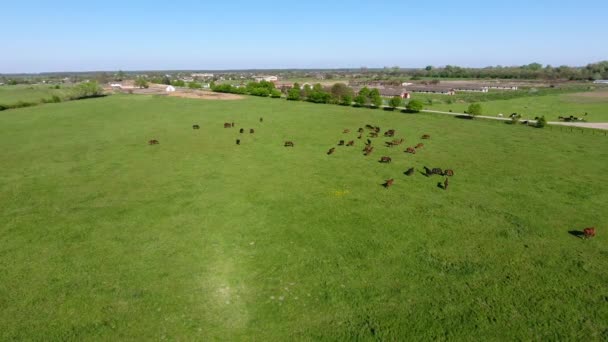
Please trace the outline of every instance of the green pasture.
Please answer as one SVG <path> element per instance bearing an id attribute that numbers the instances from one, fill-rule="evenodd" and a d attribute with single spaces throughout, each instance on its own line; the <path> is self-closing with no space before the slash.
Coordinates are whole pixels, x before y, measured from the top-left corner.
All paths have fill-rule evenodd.
<path id="1" fill-rule="evenodd" d="M 0 324 L 0 340 L 246 340 L 269 341 L 314 340 L 571 340 L 600 341 L 608 339 L 608 174 L 608 138 L 602 135 L 581 135 L 430 114 L 415 114 L 251 97 L 238 101 L 212 101 L 138 95 L 113 95 L 108 97 L 0 111 Z M 365 138 L 357 139 L 357 129 L 368 124 L 394 129 L 406 143 L 397 147 L 384 147 L 387 138 L 372 138 L 375 151 L 366 158 L 361 152 Z M 454 169 L 447 191 L 438 186 L 445 177 L 423 175 L 423 166 Z M 536 98 L 518 100 L 509 107 L 483 103 L 485 111 L 524 112 L 515 103 L 532 105 Z M 583 240 L 574 233 L 592 225 L 599 230 L 595 239 Z M 583 103 L 591 118 L 600 121 L 602 104 Z M 415 155 L 403 153 L 406 147 L 425 143 Z M 339 140 L 355 140 L 355 147 L 335 146 Z M 461 110 L 460 106 L 435 105 L 431 108 Z M 378 163 L 380 156 L 392 156 L 391 164 Z M 392 177 L 395 185 L 387 189 L 380 184 Z M 410 177 L 403 174 L 410 166 L 417 171 Z M 295 143 L 293 149 L 282 146 L 287 139 Z M 237 132 L 240 128 L 256 130 L 254 134 Z M 224 122 L 235 122 L 235 128 L 223 128 Z M 160 145 L 147 145 L 150 139 L 159 139 Z M 337 147 L 334 155 L 325 154 L 330 147 Z M 542 114 L 539 103 L 531 113 Z M 542 98 L 548 111 L 550 98 Z"/>

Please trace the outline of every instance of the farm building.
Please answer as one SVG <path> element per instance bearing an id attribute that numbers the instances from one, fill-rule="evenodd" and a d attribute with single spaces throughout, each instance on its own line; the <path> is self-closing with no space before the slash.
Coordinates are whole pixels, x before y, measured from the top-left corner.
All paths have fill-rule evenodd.
<path id="1" fill-rule="evenodd" d="M 478 92 L 487 93 L 489 89 L 487 88 L 489 87 L 480 86 L 476 86 L 470 85 L 472 86 L 465 85 L 461 85 L 463 86 L 456 86 L 453 88 L 455 91 L 462 92 Z"/>
<path id="2" fill-rule="evenodd" d="M 597 80 L 592 83 L 596 84 L 608 84 L 608 80 Z"/>
<path id="3" fill-rule="evenodd" d="M 418 93 L 438 94 L 445 95 L 455 95 L 455 91 L 454 89 L 450 87 L 428 86 L 411 86 L 407 87 L 407 92 Z"/>
<path id="4" fill-rule="evenodd" d="M 254 78 L 256 82 L 264 81 L 273 82 L 278 81 L 278 77 L 276 76 L 255 76 Z"/>
<path id="5" fill-rule="evenodd" d="M 405 90 L 406 89 L 392 88 L 387 88 L 383 89 L 379 89 L 380 94 L 382 97 L 391 98 L 395 96 L 399 96 L 403 99 L 410 99 L 411 97 L 410 93 Z"/>

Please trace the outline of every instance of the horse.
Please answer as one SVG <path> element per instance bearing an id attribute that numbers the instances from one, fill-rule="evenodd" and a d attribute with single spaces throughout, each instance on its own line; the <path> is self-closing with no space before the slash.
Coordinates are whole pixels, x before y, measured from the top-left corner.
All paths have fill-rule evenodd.
<path id="1" fill-rule="evenodd" d="M 422 139 L 430 139 L 430 135 L 426 134 L 425 133 L 422 137 Z"/>
<path id="2" fill-rule="evenodd" d="M 454 175 L 454 171 L 450 169 L 446 169 L 445 171 L 444 169 L 443 175 L 446 176 L 450 176 L 450 177 Z"/>
<path id="3" fill-rule="evenodd" d="M 244 133 L 244 129 L 242 127 L 239 131 L 240 133 Z"/>
<path id="4" fill-rule="evenodd" d="M 159 141 L 155 139 L 151 139 L 153 140 L 149 140 L 148 144 L 150 145 L 154 145 L 159 144 Z"/>
<path id="5" fill-rule="evenodd" d="M 387 179 L 383 185 L 385 188 L 388 188 L 393 185 L 394 181 L 394 179 L 389 179 L 388 180 Z"/>
<path id="6" fill-rule="evenodd" d="M 369 146 L 371 147 L 365 151 L 364 155 L 367 156 L 373 152 L 374 147 L 373 146 Z"/>
<path id="7" fill-rule="evenodd" d="M 240 145 L 240 139 L 237 139 L 236 141 L 236 145 Z"/>
<path id="8" fill-rule="evenodd" d="M 345 145 L 348 146 L 354 146 L 354 141 L 352 140 L 350 141 Z"/>
<path id="9" fill-rule="evenodd" d="M 200 129 L 200 126 L 197 124 L 196 124 L 191 127 L 194 129 Z"/>
<path id="10" fill-rule="evenodd" d="M 405 152 L 407 153 L 416 154 L 416 150 L 414 148 L 410 147 L 408 147 Z"/>
<path id="11" fill-rule="evenodd" d="M 596 233 L 596 231 L 595 227 L 584 228 L 583 233 L 585 238 L 590 238 L 595 237 Z"/>
<path id="12" fill-rule="evenodd" d="M 232 127 L 231 123 L 224 123 L 224 128 L 231 128 Z"/>
<path id="13" fill-rule="evenodd" d="M 334 149 L 333 147 L 329 149 L 327 153 L 327 155 L 330 155 L 334 153 L 335 149 L 335 147 Z"/>
<path id="14" fill-rule="evenodd" d="M 291 141 L 286 141 L 284 144 L 285 147 L 294 147 L 294 143 Z"/>
<path id="15" fill-rule="evenodd" d="M 340 140 L 338 144 L 338 146 L 343 146 L 345 142 L 343 141 L 345 140 Z"/>
<path id="16" fill-rule="evenodd" d="M 423 147 L 425 145 L 422 143 L 418 143 L 415 147 L 415 149 L 418 149 Z"/>
<path id="17" fill-rule="evenodd" d="M 409 176 L 413 175 L 415 170 L 414 170 L 413 166 L 412 168 L 410 168 L 404 173 L 408 176 Z"/>
<path id="18" fill-rule="evenodd" d="M 344 128 L 343 133 L 347 134 L 345 133 L 350 133 L 350 130 L 349 129 L 345 129 Z"/>
<path id="19" fill-rule="evenodd" d="M 386 156 L 382 156 L 379 161 L 381 163 L 391 163 L 392 159 L 390 157 Z"/>
<path id="20" fill-rule="evenodd" d="M 255 133 L 254 132 L 254 129 L 250 129 L 249 132 L 251 134 Z"/>

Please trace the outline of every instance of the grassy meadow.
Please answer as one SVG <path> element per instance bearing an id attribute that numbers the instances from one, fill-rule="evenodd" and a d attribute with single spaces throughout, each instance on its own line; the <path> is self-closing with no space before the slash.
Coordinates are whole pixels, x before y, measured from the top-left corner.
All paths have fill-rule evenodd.
<path id="1" fill-rule="evenodd" d="M 19 102 L 39 102 L 43 99 L 50 99 L 53 95 L 62 96 L 66 94 L 65 86 L 63 86 L 59 89 L 55 89 L 50 85 L 24 85 L 10 86 L 4 85 L 6 86 L 0 86 L 0 105 L 12 105 Z"/>
<path id="2" fill-rule="evenodd" d="M 483 108 L 483 115 L 497 115 L 501 113 L 506 116 L 514 112 L 521 114 L 524 118 L 531 119 L 537 116 L 545 116 L 548 121 L 558 121 L 559 116 L 568 116 L 573 115 L 579 117 L 583 117 L 589 122 L 608 122 L 608 89 L 591 92 L 572 93 L 527 97 L 523 97 L 506 100 L 493 100 L 480 102 Z M 414 94 L 413 98 L 425 101 L 425 109 L 447 111 L 451 109 L 455 112 L 462 112 L 466 111 L 470 103 L 458 100 L 458 95 L 453 98 L 454 103 L 445 103 L 449 99 L 443 95 Z M 428 102 L 429 98 L 434 102 L 431 106 Z M 587 117 L 583 113 L 588 113 Z"/>
<path id="3" fill-rule="evenodd" d="M 108 97 L 0 111 L 0 340 L 472 340 L 608 340 L 608 182 L 608 139 L 602 135 L 580 135 L 430 114 L 414 114 L 251 97 L 238 101 L 212 101 L 138 95 L 113 95 Z M 388 138 L 373 139 L 376 151 L 369 157 L 362 156 L 363 141 L 356 138 L 356 130 L 368 123 L 397 130 L 396 138 L 406 138 L 402 147 L 383 147 Z M 444 177 L 422 175 L 423 166 L 454 169 L 447 192 L 437 186 Z M 596 225 L 598 237 L 583 241 L 568 232 Z M 402 152 L 417 143 L 423 133 L 432 136 L 415 156 Z M 340 140 L 355 140 L 355 147 L 338 147 L 331 157 L 325 153 Z M 381 185 L 387 178 L 395 178 L 394 186 L 385 190 Z M 379 156 L 392 156 L 392 164 L 378 164 Z M 238 134 L 238 128 L 255 128 L 255 134 Z M 412 166 L 418 171 L 409 178 L 402 173 Z M 223 122 L 236 122 L 235 128 L 223 129 Z M 285 140 L 294 141 L 295 148 L 282 147 Z M 148 146 L 149 139 L 159 139 L 160 145 Z"/>

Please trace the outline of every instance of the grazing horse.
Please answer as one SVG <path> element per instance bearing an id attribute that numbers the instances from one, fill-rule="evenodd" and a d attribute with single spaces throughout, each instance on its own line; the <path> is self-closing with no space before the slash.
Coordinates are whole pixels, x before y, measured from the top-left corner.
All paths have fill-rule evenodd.
<path id="1" fill-rule="evenodd" d="M 419 143 L 414 147 L 417 149 L 421 148 L 425 145 L 423 143 Z"/>
<path id="2" fill-rule="evenodd" d="M 375 126 L 374 129 L 374 130 L 376 133 L 380 133 L 380 129 L 381 130 L 379 126 Z"/>
<path id="3" fill-rule="evenodd" d="M 442 175 L 443 175 L 443 172 L 441 168 L 433 168 L 432 171 L 433 174 Z"/>
<path id="4" fill-rule="evenodd" d="M 367 151 L 365 151 L 364 155 L 367 156 L 373 152 L 374 147 L 372 146 L 370 146 L 368 150 L 367 148 Z"/>
<path id="5" fill-rule="evenodd" d="M 443 175 L 446 176 L 450 176 L 450 177 L 454 175 L 454 171 L 451 169 L 446 169 L 445 171 L 444 169 Z"/>
<path id="6" fill-rule="evenodd" d="M 249 133 L 252 134 L 254 133 L 254 129 L 250 129 Z"/>
<path id="7" fill-rule="evenodd" d="M 407 153 L 416 154 L 416 149 L 412 148 L 413 147 L 408 147 L 405 152 Z"/>
<path id="8" fill-rule="evenodd" d="M 389 163 L 393 160 L 390 157 L 386 156 L 382 156 L 379 161 L 381 163 Z"/>
<path id="9" fill-rule="evenodd" d="M 338 146 L 343 146 L 344 144 L 344 140 L 340 140 L 338 144 Z"/>
<path id="10" fill-rule="evenodd" d="M 159 144 L 159 141 L 155 139 L 151 140 L 149 140 L 148 144 L 150 145 L 154 145 Z"/>
<path id="11" fill-rule="evenodd" d="M 259 122 L 263 122 L 263 118 L 261 117 L 260 116 Z"/>
<path id="12" fill-rule="evenodd" d="M 388 180 L 387 179 L 383 185 L 385 188 L 388 188 L 393 185 L 394 181 L 394 179 L 389 179 Z"/>
<path id="13" fill-rule="evenodd" d="M 357 138 L 360 139 L 362 138 L 362 133 L 360 133 Z"/>
<path id="14" fill-rule="evenodd" d="M 374 126 L 370 125 L 371 124 L 366 124 L 365 128 L 370 129 L 370 130 L 374 129 Z"/>
<path id="15" fill-rule="evenodd" d="M 395 133 L 395 130 L 394 129 L 390 129 L 384 133 L 384 136 L 387 137 L 393 137 Z"/>
<path id="16" fill-rule="evenodd" d="M 350 133 L 350 130 L 349 129 L 345 129 L 344 128 L 343 133 Z"/>
<path id="17" fill-rule="evenodd" d="M 240 145 L 240 139 L 237 139 L 236 142 L 237 145 Z"/>
<path id="18" fill-rule="evenodd" d="M 224 128 L 229 128 L 234 127 L 230 124 L 232 123 L 224 123 Z"/>
<path id="19" fill-rule="evenodd" d="M 244 133 L 244 129 L 242 127 L 239 131 L 240 133 Z"/>
<path id="20" fill-rule="evenodd" d="M 413 175 L 415 170 L 414 170 L 413 166 L 412 168 L 410 168 L 404 173 L 408 176 L 409 176 Z"/>
<path id="21" fill-rule="evenodd" d="M 370 132 L 369 135 L 369 136 L 373 138 L 377 138 L 378 137 L 378 133 L 374 132 Z"/>
<path id="22" fill-rule="evenodd" d="M 359 128 L 358 131 L 358 133 L 360 133 L 364 132 L 364 129 L 363 128 Z"/>
<path id="23" fill-rule="evenodd" d="M 191 127 L 194 129 L 200 129 L 200 126 L 197 124 L 196 124 Z"/>
<path id="24" fill-rule="evenodd" d="M 448 188 L 448 184 L 449 186 L 448 182 L 448 178 L 446 178 L 443 185 L 444 190 L 447 190 Z"/>
<path id="25" fill-rule="evenodd" d="M 350 141 L 345 145 L 348 146 L 354 146 L 354 141 L 352 140 Z"/>
<path id="26" fill-rule="evenodd" d="M 369 139 L 367 139 L 366 142 L 367 144 L 365 145 L 371 145 L 372 141 Z"/>
<path id="27" fill-rule="evenodd" d="M 590 238 L 595 237 L 596 233 L 596 231 L 595 227 L 584 228 L 583 233 L 585 238 Z"/>
<path id="28" fill-rule="evenodd" d="M 285 147 L 294 147 L 294 143 L 291 141 L 286 141 L 284 144 Z"/>
<path id="29" fill-rule="evenodd" d="M 333 147 L 329 149 L 327 153 L 327 155 L 330 155 L 334 153 L 335 149 L 335 147 L 334 149 Z"/>
<path id="30" fill-rule="evenodd" d="M 430 139 L 430 135 L 426 134 L 425 133 L 422 137 L 422 139 Z"/>

